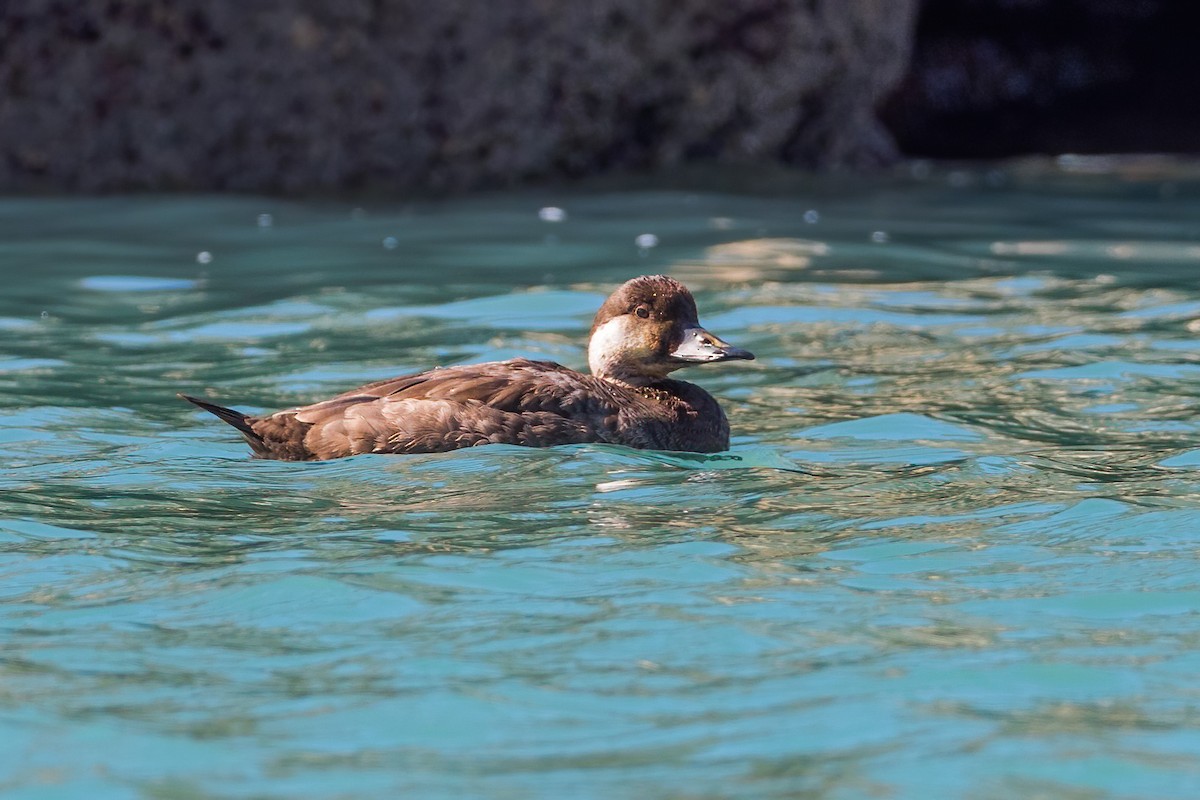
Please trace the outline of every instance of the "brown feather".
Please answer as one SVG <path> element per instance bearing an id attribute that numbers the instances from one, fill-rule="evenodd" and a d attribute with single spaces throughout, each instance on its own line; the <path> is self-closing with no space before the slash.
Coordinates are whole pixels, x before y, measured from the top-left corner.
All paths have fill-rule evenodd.
<path id="1" fill-rule="evenodd" d="M 523 359 L 444 368 L 369 383 L 324 401 L 255 418 L 199 400 L 186 398 L 240 429 L 258 457 L 294 460 L 330 459 L 365 453 L 429 453 L 493 443 L 504 443 L 538 447 L 587 442 L 612 442 L 640 448 L 713 452 L 728 448 L 728 423 L 718 403 L 698 386 L 662 377 L 680 365 L 669 360 L 670 340 L 680 325 L 697 325 L 695 301 L 684 286 L 662 275 L 630 280 L 609 298 L 598 312 L 592 333 L 610 319 L 632 315 L 641 305 L 639 342 L 628 349 L 642 360 L 629 362 L 621 378 L 582 374 L 552 362 Z"/>

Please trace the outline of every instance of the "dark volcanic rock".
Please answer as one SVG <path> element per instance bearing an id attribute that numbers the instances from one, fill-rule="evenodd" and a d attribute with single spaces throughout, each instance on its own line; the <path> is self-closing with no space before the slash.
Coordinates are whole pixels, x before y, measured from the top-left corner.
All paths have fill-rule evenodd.
<path id="1" fill-rule="evenodd" d="M 814 166 L 873 163 L 892 155 L 892 141 L 875 119 L 874 108 L 905 69 L 916 0 L 601 0 L 570 4 L 555 0 L 339 0 L 14 0 L 0 4 L 0 190 L 170 188 L 262 190 L 459 188 L 668 165 L 687 160 L 784 162 Z"/>

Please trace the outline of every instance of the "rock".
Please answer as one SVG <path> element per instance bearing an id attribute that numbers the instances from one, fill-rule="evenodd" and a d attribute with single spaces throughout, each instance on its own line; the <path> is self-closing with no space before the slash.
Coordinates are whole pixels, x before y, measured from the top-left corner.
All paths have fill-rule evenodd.
<path id="1" fill-rule="evenodd" d="M 1194 72 L 1194 38 L 1198 16 L 1194 4 L 1167 0 L 1108 1 L 1082 0 L 923 0 L 911 68 L 881 113 L 906 154 L 946 158 L 990 158 L 1032 153 L 1196 151 L 1200 127 L 1200 102 L 1187 77 Z"/>
<path id="2" fill-rule="evenodd" d="M 781 162 L 816 167 L 877 164 L 896 154 L 891 139 L 873 112 L 906 67 L 916 0 L 600 0 L 578 4 L 549 0 L 339 0 L 122 0 L 23 0 L 0 5 L 0 95 L 0 189 L 108 190 L 157 189 L 276 191 L 457 189 L 666 166 L 690 160 L 726 163 Z"/>

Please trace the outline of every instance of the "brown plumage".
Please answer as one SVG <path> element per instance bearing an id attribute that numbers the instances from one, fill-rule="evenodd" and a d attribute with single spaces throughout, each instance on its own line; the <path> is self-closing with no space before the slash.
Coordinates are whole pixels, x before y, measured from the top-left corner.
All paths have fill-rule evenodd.
<path id="1" fill-rule="evenodd" d="M 258 457 L 292 460 L 324 460 L 364 453 L 429 453 L 493 443 L 538 447 L 587 442 L 607 442 L 648 449 L 713 452 L 729 449 L 728 421 L 714 397 L 695 385 L 665 377 L 686 364 L 753 358 L 753 354 L 726 344 L 699 326 L 694 298 L 682 284 L 665 276 L 644 276 L 625 283 L 604 302 L 593 323 L 589 348 L 590 376 L 551 362 L 522 359 L 451 367 L 371 383 L 318 403 L 255 418 L 184 394 L 180 396 L 214 414 L 240 431 Z"/>

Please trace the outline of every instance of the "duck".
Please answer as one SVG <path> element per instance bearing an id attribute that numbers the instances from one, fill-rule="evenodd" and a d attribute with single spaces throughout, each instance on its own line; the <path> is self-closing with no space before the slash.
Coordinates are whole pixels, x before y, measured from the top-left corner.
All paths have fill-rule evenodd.
<path id="1" fill-rule="evenodd" d="M 491 444 L 543 447 L 585 443 L 607 443 L 642 449 L 712 453 L 729 450 L 731 428 L 718 400 L 699 386 L 667 376 L 686 366 L 756 358 L 750 351 L 729 344 L 700 326 L 695 298 L 684 284 L 666 275 L 639 276 L 622 284 L 602 303 L 591 326 L 588 348 L 589 375 L 552 362 L 518 358 L 506 361 L 450 366 L 369 383 L 320 402 L 254 417 L 181 392 L 181 398 L 213 414 L 236 429 L 248 443 L 254 457 L 296 461 L 328 460 L 363 454 L 406 454 L 433 453 Z"/>

